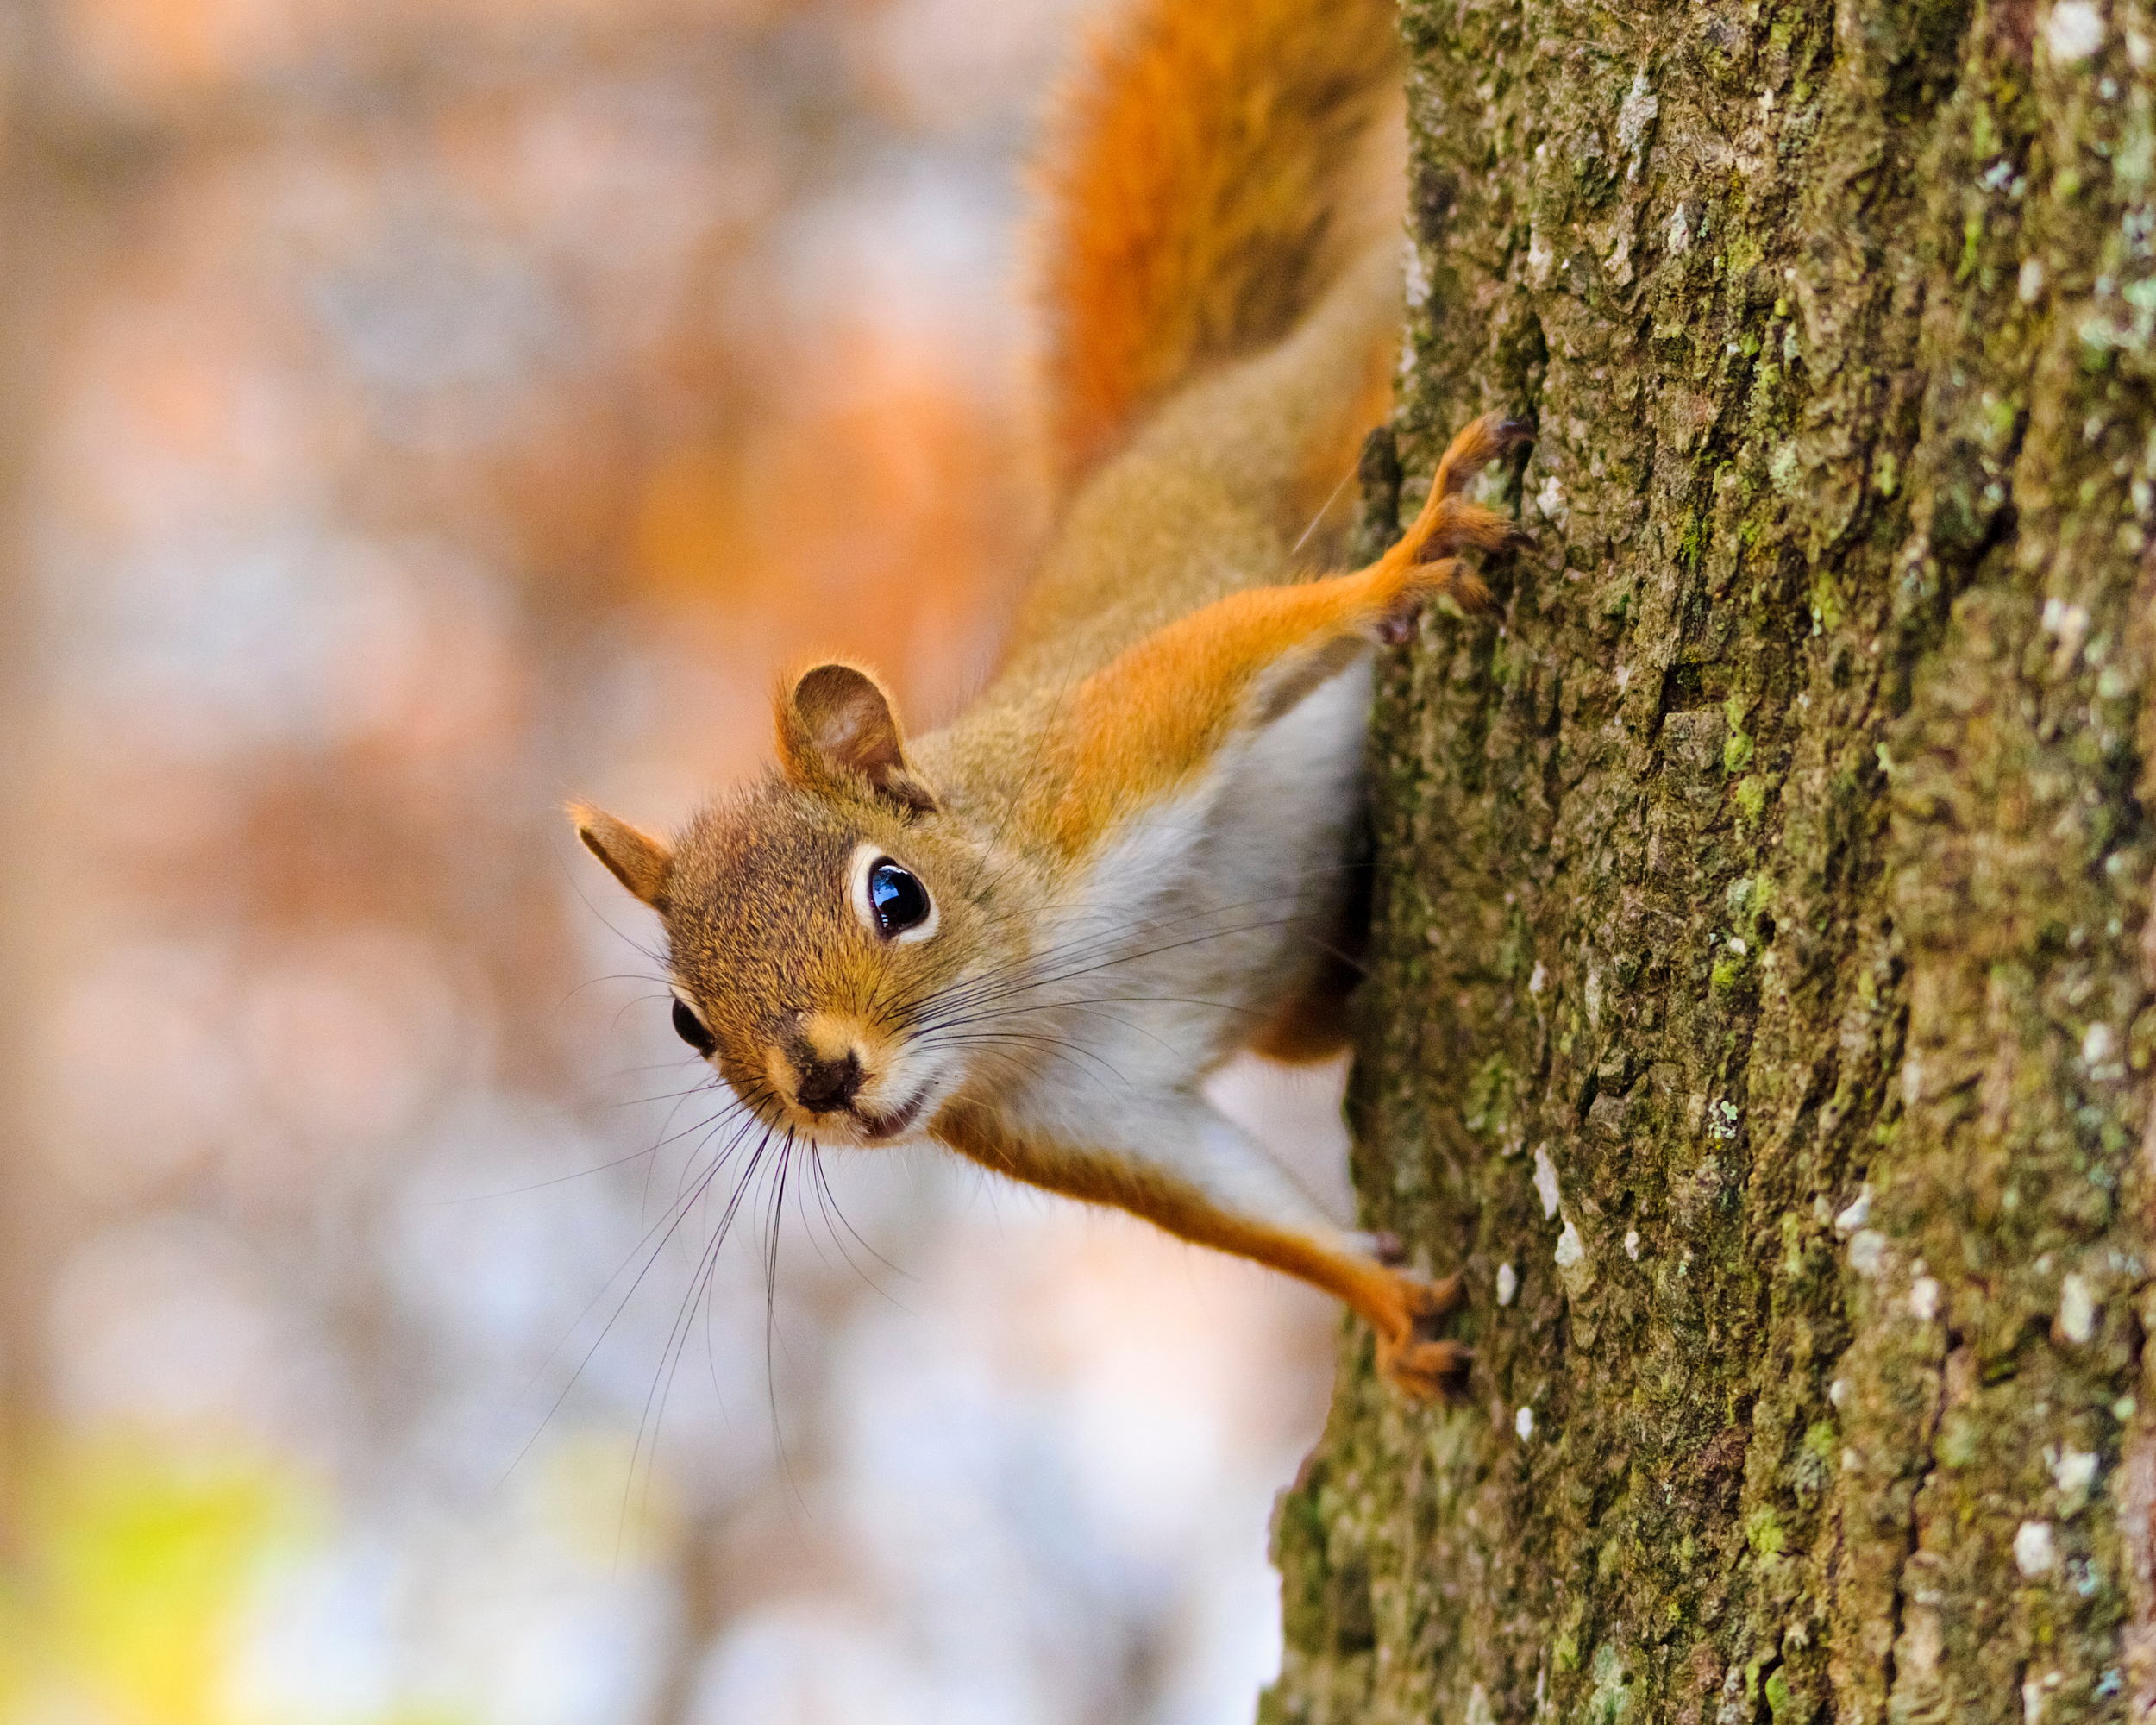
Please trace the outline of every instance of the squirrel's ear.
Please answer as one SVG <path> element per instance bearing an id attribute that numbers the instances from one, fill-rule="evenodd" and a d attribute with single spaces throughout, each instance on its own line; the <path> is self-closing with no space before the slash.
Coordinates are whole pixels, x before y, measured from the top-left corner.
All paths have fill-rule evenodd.
<path id="1" fill-rule="evenodd" d="M 914 812 L 932 812 L 938 807 L 933 794 L 906 759 L 902 737 L 887 694 L 871 674 L 849 664 L 830 662 L 811 668 L 779 697 L 776 717 L 780 755 L 787 778 L 802 788 L 820 789 L 853 775 L 865 780 L 877 794 Z"/>
<path id="2" fill-rule="evenodd" d="M 582 842 L 634 896 L 653 908 L 662 908 L 674 864 L 673 850 L 661 840 L 588 804 L 572 802 L 567 810 Z"/>

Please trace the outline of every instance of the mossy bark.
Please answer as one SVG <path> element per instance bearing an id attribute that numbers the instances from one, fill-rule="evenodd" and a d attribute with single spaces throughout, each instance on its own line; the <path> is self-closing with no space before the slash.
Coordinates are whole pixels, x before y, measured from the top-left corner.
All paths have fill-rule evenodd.
<path id="1" fill-rule="evenodd" d="M 1404 401 L 1394 426 L 1409 507 L 1445 436 L 1489 408 L 1531 417 L 1539 441 L 1509 476 L 1533 549 L 1494 566 L 1489 620 L 1435 616 L 1380 679 L 1376 957 L 1351 1108 L 1368 1222 L 1465 1271 L 1478 1354 L 1466 1405 L 1408 1407 L 1374 1380 L 1365 1346 L 1345 1368 L 1328 1433 L 1276 1525 L 1289 1648 L 1262 1717 L 1300 1725 L 1390 1721 L 2145 1721 L 2156 1714 L 2155 1026 L 2145 936 L 2156 837 L 2156 19 L 2140 3 L 1408 3 L 1418 267 Z"/>

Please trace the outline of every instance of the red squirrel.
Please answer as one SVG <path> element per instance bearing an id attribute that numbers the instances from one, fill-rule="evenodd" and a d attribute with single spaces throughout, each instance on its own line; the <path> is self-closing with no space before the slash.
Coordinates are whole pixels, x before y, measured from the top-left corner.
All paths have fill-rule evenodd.
<path id="1" fill-rule="evenodd" d="M 954 723 L 909 739 L 874 672 L 851 662 L 818 662 L 783 683 L 775 700 L 777 767 L 662 838 L 581 803 L 569 811 L 584 844 L 665 925 L 677 1029 L 769 1131 L 834 1149 L 925 1138 L 1020 1182 L 1134 1213 L 1186 1239 L 1262 1262 L 1336 1294 L 1373 1327 L 1382 1375 L 1416 1398 L 1457 1389 L 1470 1352 L 1431 1329 L 1460 1299 L 1457 1276 L 1433 1283 L 1382 1260 L 1370 1239 L 1339 1227 L 1200 1093 L 1205 1077 L 1238 1051 L 1303 1062 L 1344 1046 L 1355 861 L 1373 643 L 1401 637 L 1420 604 L 1443 592 L 1476 604 L 1483 589 L 1454 554 L 1512 542 L 1512 522 L 1461 494 L 1473 475 L 1525 436 L 1525 427 L 1487 416 L 1455 437 L 1407 533 L 1367 568 L 1313 579 L 1297 555 L 1365 427 L 1382 414 L 1400 335 L 1401 102 L 1391 0 L 1143 0 L 1087 57 L 1044 172 L 1045 417 L 1062 492 L 1058 524 L 990 683 Z"/>

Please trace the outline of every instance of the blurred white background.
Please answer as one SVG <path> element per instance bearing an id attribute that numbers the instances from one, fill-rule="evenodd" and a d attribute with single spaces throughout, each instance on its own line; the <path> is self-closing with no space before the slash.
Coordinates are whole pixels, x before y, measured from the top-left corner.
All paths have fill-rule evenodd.
<path id="1" fill-rule="evenodd" d="M 1000 1725 L 1243 1722 L 1278 1655 L 1267 1516 L 1323 1418 L 1337 1319 L 1329 1303 L 1276 1277 L 1003 1185 L 928 1151 L 825 1158 L 828 1187 L 758 1174 L 715 1248 L 736 1183 L 649 952 L 656 931 L 567 836 L 557 806 L 575 793 L 659 826 L 763 756 L 773 668 L 812 645 L 879 662 L 924 726 L 982 674 L 1039 522 L 1025 436 L 1021 159 L 1086 18 L 1063 0 L 22 0 L 4 18 L 0 748 L 11 792 L 0 1141 L 0 1717 L 25 1725 Z M 1333 1074 L 1237 1099 L 1343 1205 Z"/>

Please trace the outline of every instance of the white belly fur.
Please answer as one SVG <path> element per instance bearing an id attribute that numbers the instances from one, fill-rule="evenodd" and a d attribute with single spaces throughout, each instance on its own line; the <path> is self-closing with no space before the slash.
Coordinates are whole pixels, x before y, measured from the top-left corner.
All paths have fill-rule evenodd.
<path id="1" fill-rule="evenodd" d="M 1256 1036 L 1311 957 L 1312 941 L 1328 938 L 1350 882 L 1343 867 L 1359 811 L 1371 672 L 1365 655 L 1259 733 L 1225 747 L 1200 781 L 1139 817 L 1071 893 L 1044 938 L 1026 1026 L 1072 1052 L 1043 1062 L 1008 1101 L 1015 1120 L 1067 1144 L 1126 1150 L 1165 1164 L 1213 1158 L 1189 1140 L 1188 1110 L 1205 1075 Z"/>

